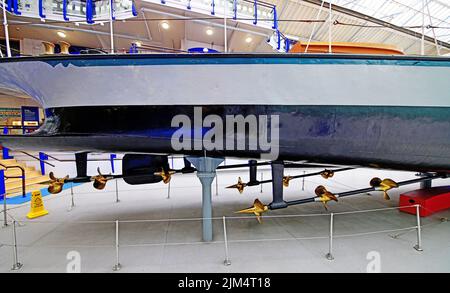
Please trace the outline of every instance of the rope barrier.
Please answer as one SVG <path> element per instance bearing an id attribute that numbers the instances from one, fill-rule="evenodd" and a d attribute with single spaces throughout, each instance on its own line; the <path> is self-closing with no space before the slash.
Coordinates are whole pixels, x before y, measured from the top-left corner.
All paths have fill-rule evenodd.
<path id="1" fill-rule="evenodd" d="M 420 244 L 420 229 L 436 223 L 430 223 L 425 225 L 421 225 L 418 219 L 417 225 L 403 228 L 389 229 L 365 232 L 346 234 L 337 234 L 322 236 L 297 237 L 289 233 L 292 237 L 276 238 L 244 239 L 238 239 L 228 240 L 224 229 L 224 240 L 208 242 L 207 243 L 198 241 L 192 242 L 174 242 L 152 243 L 119 244 L 117 236 L 118 232 L 116 228 L 116 244 L 62 244 L 54 245 L 50 244 L 36 245 L 36 242 L 41 240 L 49 234 L 55 231 L 54 230 L 28 245 L 15 243 L 11 244 L 5 243 L 0 243 L 0 247 L 12 247 L 17 256 L 17 248 L 111 248 L 116 248 L 117 252 L 119 248 L 167 246 L 196 245 L 219 244 L 225 244 L 226 248 L 229 243 L 277 242 L 282 241 L 293 241 L 316 240 L 330 239 L 330 245 L 329 252 L 326 256 L 328 260 L 333 260 L 332 249 L 331 243 L 332 239 L 341 238 L 357 237 L 403 231 L 418 231 L 418 243 L 414 248 L 422 252 Z M 118 223 L 132 223 L 155 222 L 192 221 L 205 220 L 202 218 L 181 218 L 179 219 L 165 219 L 143 220 L 107 221 L 33 221 L 26 220 L 22 222 L 35 223 L 77 224 L 111 224 L 115 223 L 117 228 Z M 266 216 L 265 218 L 278 218 L 301 217 L 324 216 L 336 216 L 350 214 L 356 214 L 372 212 L 387 211 L 411 207 L 416 207 L 417 211 L 419 210 L 419 205 L 411 205 L 407 206 L 393 207 L 362 210 L 327 214 L 306 214 Z M 249 219 L 255 219 L 252 217 L 229 217 L 228 220 Z M 211 220 L 225 220 L 225 217 L 212 217 Z M 227 265 L 231 264 L 228 258 L 228 250 L 226 254 Z M 13 233 L 15 233 L 15 226 L 13 226 Z M 117 264 L 119 260 L 117 253 Z M 442 218 L 439 223 L 443 223 Z"/>
<path id="2" fill-rule="evenodd" d="M 134 223 L 157 222 L 197 221 L 208 220 L 222 220 L 222 217 L 211 217 L 207 218 L 199 217 L 192 218 L 184 218 L 162 219 L 154 219 L 132 220 L 120 220 L 119 223 Z M 115 223 L 115 220 L 109 220 L 75 221 L 50 221 L 28 220 L 24 219 L 19 222 L 28 223 L 42 223 L 65 224 L 98 224 Z M 313 214 L 299 214 L 277 215 L 267 215 L 262 218 L 266 219 L 284 218 L 307 217 L 320 217 L 329 216 L 329 213 L 315 213 Z M 337 215 L 356 214 L 361 213 L 383 211 L 399 209 L 406 208 L 415 207 L 415 205 L 404 206 L 383 208 L 365 210 L 361 210 L 344 212 L 337 212 L 333 215 Z M 252 216 L 232 216 L 227 218 L 227 220 L 236 220 L 249 219 L 253 220 L 256 219 Z"/>
<path id="3" fill-rule="evenodd" d="M 392 232 L 402 231 L 406 230 L 417 229 L 417 226 L 411 226 L 413 227 L 401 228 L 395 229 L 383 230 L 367 232 L 355 233 L 349 234 L 333 235 L 334 238 L 355 237 L 358 236 L 363 236 L 376 234 L 380 234 Z M 422 225 L 421 227 L 423 227 Z"/>
<path id="4" fill-rule="evenodd" d="M 239 243 L 262 242 L 270 242 L 287 241 L 310 240 L 328 239 L 329 236 L 311 236 L 309 237 L 300 237 L 278 238 L 245 239 L 228 240 L 228 243 Z M 222 244 L 226 241 L 219 241 L 203 242 L 200 241 L 196 242 L 186 242 L 152 243 L 126 244 L 120 244 L 120 247 L 140 247 L 163 246 L 197 245 L 214 244 Z M 74 248 L 108 248 L 116 246 L 112 244 L 106 245 L 85 245 L 73 244 L 51 245 L 36 245 L 17 245 L 17 247 L 28 248 Z M 333 238 L 341 238 L 363 236 L 378 234 L 382 234 L 392 232 L 408 230 L 413 230 L 417 228 L 417 226 L 411 226 L 411 227 L 395 229 L 383 230 L 359 233 L 349 234 L 334 235 Z M 5 243 L 0 245 L 7 246 L 12 246 L 14 245 Z"/>

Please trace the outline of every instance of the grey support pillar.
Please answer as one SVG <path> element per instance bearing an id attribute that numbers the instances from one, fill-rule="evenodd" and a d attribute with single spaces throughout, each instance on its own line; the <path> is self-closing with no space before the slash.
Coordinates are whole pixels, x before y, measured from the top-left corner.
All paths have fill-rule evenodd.
<path id="1" fill-rule="evenodd" d="M 82 152 L 78 153 L 75 153 L 76 167 L 77 173 L 77 177 L 87 177 L 87 162 L 88 152 Z"/>
<path id="2" fill-rule="evenodd" d="M 276 209 L 285 208 L 287 207 L 287 203 L 284 201 L 283 194 L 283 181 L 284 165 L 282 161 L 273 161 L 271 165 L 272 169 L 272 183 L 273 199 L 272 203 L 268 206 L 272 209 Z"/>
<path id="3" fill-rule="evenodd" d="M 212 241 L 213 239 L 212 218 L 212 202 L 211 185 L 216 175 L 216 169 L 223 161 L 223 159 L 206 157 L 187 157 L 187 160 L 195 166 L 197 170 L 197 175 L 202 185 L 202 215 L 203 219 L 202 223 L 203 231 L 203 241 Z"/>
<path id="4" fill-rule="evenodd" d="M 432 180 L 425 180 L 420 183 L 420 189 L 428 189 L 432 188 Z M 420 173 L 421 178 L 426 176 L 431 174 L 424 173 Z"/>

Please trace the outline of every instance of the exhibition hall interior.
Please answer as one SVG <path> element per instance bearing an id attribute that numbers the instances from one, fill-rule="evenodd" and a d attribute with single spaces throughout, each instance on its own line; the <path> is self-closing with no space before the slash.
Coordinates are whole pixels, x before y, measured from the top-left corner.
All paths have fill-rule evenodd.
<path id="1" fill-rule="evenodd" d="M 450 2 L 441 0 L 18 0 L 1 0 L 0 51 L 0 273 L 339 273 L 450 273 Z"/>

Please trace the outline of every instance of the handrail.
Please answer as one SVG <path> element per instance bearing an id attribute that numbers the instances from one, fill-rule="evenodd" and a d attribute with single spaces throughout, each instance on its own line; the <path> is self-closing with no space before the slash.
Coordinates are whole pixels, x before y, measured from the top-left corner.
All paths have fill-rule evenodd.
<path id="1" fill-rule="evenodd" d="M 8 166 L 5 165 L 0 163 L 0 166 L 5 168 L 5 170 L 14 168 L 18 168 L 21 170 L 22 176 L 5 176 L 5 179 L 14 178 L 22 178 L 22 197 L 25 197 L 26 193 L 25 175 L 25 169 L 22 167 L 18 165 Z"/>
<path id="2" fill-rule="evenodd" d="M 76 160 L 74 159 L 59 159 L 53 156 L 46 153 L 44 153 L 45 155 L 54 160 L 58 162 L 76 162 Z M 91 162 L 106 161 L 111 161 L 111 159 L 88 159 L 87 162 Z M 115 160 L 121 161 L 123 159 L 117 158 L 112 159 Z"/>
<path id="3" fill-rule="evenodd" d="M 46 164 L 52 167 L 54 167 L 56 166 L 44 160 L 42 160 L 39 158 L 28 153 L 24 151 L 18 151 L 28 156 L 34 158 L 32 159 L 38 160 L 38 161 Z"/>

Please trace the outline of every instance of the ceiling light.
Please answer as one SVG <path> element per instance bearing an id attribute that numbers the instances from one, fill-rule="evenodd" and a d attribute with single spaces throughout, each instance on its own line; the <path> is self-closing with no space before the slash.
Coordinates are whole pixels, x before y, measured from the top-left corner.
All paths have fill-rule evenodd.
<path id="1" fill-rule="evenodd" d="M 165 22 L 161 22 L 161 27 L 166 30 L 170 28 L 170 27 L 169 23 L 164 21 Z"/>
<path id="2" fill-rule="evenodd" d="M 252 42 L 252 38 L 251 37 L 247 37 L 245 40 L 246 43 L 251 43 Z"/>
<path id="3" fill-rule="evenodd" d="M 214 32 L 213 31 L 211 28 L 209 28 L 206 30 L 206 34 L 210 36 L 213 35 Z"/>
<path id="4" fill-rule="evenodd" d="M 66 37 L 66 34 L 64 32 L 60 31 L 58 31 L 57 34 L 59 37 L 64 38 Z"/>

